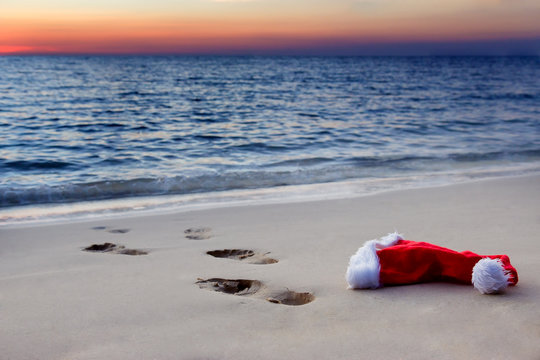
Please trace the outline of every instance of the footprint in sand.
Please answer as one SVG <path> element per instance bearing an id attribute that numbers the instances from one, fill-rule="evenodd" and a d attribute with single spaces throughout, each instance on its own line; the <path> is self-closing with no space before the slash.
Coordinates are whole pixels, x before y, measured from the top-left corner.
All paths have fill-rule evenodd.
<path id="1" fill-rule="evenodd" d="M 208 239 L 212 237 L 211 229 L 206 227 L 202 227 L 204 228 L 191 228 L 187 229 L 184 231 L 185 235 L 186 238 L 192 240 L 203 240 Z"/>
<path id="2" fill-rule="evenodd" d="M 94 244 L 90 246 L 83 249 L 84 251 L 93 252 L 110 253 L 128 255 L 147 255 L 148 253 L 147 251 L 135 249 L 128 249 L 124 246 L 106 242 L 102 244 Z"/>
<path id="3" fill-rule="evenodd" d="M 112 229 L 107 231 L 110 233 L 117 234 L 122 234 L 126 233 L 130 231 L 130 229 Z M 92 227 L 92 230 L 100 231 L 101 230 L 105 230 L 108 228 L 105 226 L 94 226 L 96 227 Z"/>
<path id="4" fill-rule="evenodd" d="M 257 280 L 211 278 L 209 279 L 199 279 L 196 283 L 200 288 L 239 296 L 248 296 L 266 300 L 271 303 L 296 306 L 307 304 L 315 300 L 315 296 L 309 292 L 301 293 L 289 290 L 273 290 L 269 289 L 261 282 Z"/>
<path id="5" fill-rule="evenodd" d="M 303 305 L 311 302 L 315 300 L 315 296 L 308 292 L 301 293 L 292 291 L 287 289 L 286 291 L 276 292 L 270 296 L 265 299 L 272 303 L 287 305 Z"/>
<path id="6" fill-rule="evenodd" d="M 224 258 L 237 260 L 252 264 L 270 264 L 277 263 L 278 260 L 271 258 L 265 256 L 269 253 L 257 253 L 252 250 L 236 249 L 224 249 L 222 250 L 218 250 L 208 251 L 207 254 L 218 258 Z"/>
<path id="7" fill-rule="evenodd" d="M 113 229 L 108 231 L 109 233 L 118 234 L 122 234 L 126 233 L 130 231 L 130 229 Z"/>
<path id="8" fill-rule="evenodd" d="M 196 282 L 201 289 L 206 289 L 215 291 L 220 292 L 242 296 L 243 295 L 251 295 L 256 293 L 263 286 L 261 282 L 256 280 L 252 280 L 240 279 L 233 280 L 218 278 L 212 278 L 208 280 L 200 279 Z"/>

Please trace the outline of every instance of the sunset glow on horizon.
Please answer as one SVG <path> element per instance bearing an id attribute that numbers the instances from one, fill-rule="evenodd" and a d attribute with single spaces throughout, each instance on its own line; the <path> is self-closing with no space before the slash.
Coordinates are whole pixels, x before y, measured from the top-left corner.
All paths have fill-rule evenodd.
<path id="1" fill-rule="evenodd" d="M 540 2 L 530 0 L 443 0 L 436 2 L 425 0 L 298 0 L 294 1 L 274 0 L 157 0 L 153 2 L 119 0 L 114 2 L 99 0 L 51 0 L 46 3 L 38 0 L 4 0 L 0 5 L 0 54 L 250 54 L 308 53 L 333 54 L 361 52 L 363 46 L 376 44 L 381 49 L 403 43 L 492 42 L 495 48 L 498 41 L 508 41 L 512 39 L 529 39 L 524 49 L 536 53 L 540 34 Z"/>

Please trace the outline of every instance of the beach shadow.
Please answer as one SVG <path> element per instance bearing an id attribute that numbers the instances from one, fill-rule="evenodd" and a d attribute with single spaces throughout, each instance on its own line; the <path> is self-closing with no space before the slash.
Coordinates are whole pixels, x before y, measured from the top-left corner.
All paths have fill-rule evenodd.
<path id="1" fill-rule="evenodd" d="M 202 227 L 204 228 L 190 228 L 185 230 L 184 233 L 186 238 L 192 240 L 204 240 L 208 239 L 212 237 L 211 229 L 206 227 Z"/>
<path id="2" fill-rule="evenodd" d="M 277 263 L 278 260 L 271 258 L 265 256 L 269 253 L 261 254 L 263 253 L 257 253 L 252 250 L 236 249 L 225 249 L 221 250 L 216 250 L 208 251 L 207 254 L 218 258 L 224 258 L 236 260 L 246 262 L 252 264 L 270 264 Z"/>
<path id="3" fill-rule="evenodd" d="M 102 244 L 94 244 L 90 246 L 83 249 L 83 251 L 94 252 L 119 254 L 136 256 L 139 255 L 147 255 L 148 253 L 147 251 L 136 249 L 128 249 L 124 246 L 106 242 Z"/>
<path id="4" fill-rule="evenodd" d="M 261 282 L 257 280 L 235 279 L 212 278 L 210 279 L 198 279 L 197 284 L 199 288 L 229 294 L 240 296 L 247 296 L 266 300 L 271 303 L 294 306 L 303 305 L 307 304 L 315 300 L 315 296 L 308 292 L 301 293 L 289 290 L 270 290 Z"/>

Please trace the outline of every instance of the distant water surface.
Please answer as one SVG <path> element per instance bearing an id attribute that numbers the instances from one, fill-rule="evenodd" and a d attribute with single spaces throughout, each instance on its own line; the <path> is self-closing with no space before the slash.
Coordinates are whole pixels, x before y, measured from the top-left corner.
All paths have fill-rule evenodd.
<path id="1" fill-rule="evenodd" d="M 487 169 L 502 174 L 538 171 L 540 155 L 540 62 L 538 57 L 428 57 L 410 58 L 328 57 L 0 57 L 0 207 L 7 208 L 29 204 L 59 203 L 171 194 L 188 194 L 365 179 L 387 179 L 449 173 L 473 174 Z"/>

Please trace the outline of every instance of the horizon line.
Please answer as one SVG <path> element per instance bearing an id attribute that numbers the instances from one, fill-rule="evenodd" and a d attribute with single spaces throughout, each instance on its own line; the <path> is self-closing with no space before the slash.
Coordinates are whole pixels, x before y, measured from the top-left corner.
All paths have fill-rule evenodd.
<path id="1" fill-rule="evenodd" d="M 540 53 L 506 54 L 413 54 L 409 55 L 403 54 L 386 54 L 382 55 L 360 54 L 350 54 L 352 55 L 336 54 L 270 54 L 234 53 L 229 54 L 227 53 L 144 53 L 139 53 L 0 53 L 0 57 L 136 57 L 226 57 L 302 57 L 339 57 L 343 58 L 368 57 L 408 57 L 412 58 L 431 57 L 502 57 L 540 57 Z"/>
<path id="2" fill-rule="evenodd" d="M 540 56 L 540 36 L 529 37 L 474 39 L 470 39 L 414 41 L 375 41 L 369 42 L 352 39 L 335 39 L 331 41 L 324 39 L 318 41 L 286 43 L 282 45 L 276 44 L 272 46 L 259 45 L 233 46 L 229 45 L 201 47 L 197 49 L 177 47 L 153 47 L 143 44 L 139 46 L 132 44 L 128 47 L 115 47 L 88 49 L 83 48 L 75 49 L 34 49 L 12 45 L 4 45 L 4 52 L 0 44 L 0 56 L 145 56 L 290 56 L 456 56 Z"/>

